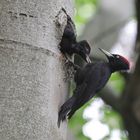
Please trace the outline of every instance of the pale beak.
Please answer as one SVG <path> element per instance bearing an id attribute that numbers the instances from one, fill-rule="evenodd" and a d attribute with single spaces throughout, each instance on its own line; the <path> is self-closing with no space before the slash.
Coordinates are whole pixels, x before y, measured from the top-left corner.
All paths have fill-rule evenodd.
<path id="1" fill-rule="evenodd" d="M 107 51 L 103 49 L 99 48 L 99 50 L 103 52 L 107 57 L 114 57 L 112 54 Z"/>
<path id="2" fill-rule="evenodd" d="M 91 63 L 91 61 L 88 55 L 86 55 L 86 61 L 89 63 Z"/>

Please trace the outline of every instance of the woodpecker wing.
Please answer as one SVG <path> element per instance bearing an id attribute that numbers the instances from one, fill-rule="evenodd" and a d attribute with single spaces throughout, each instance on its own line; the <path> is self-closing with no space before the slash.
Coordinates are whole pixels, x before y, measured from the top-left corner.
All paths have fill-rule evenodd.
<path id="1" fill-rule="evenodd" d="M 88 73 L 84 74 L 87 76 L 83 77 L 86 79 L 84 79 L 82 84 L 76 87 L 75 91 L 74 92 L 75 101 L 73 105 L 71 110 L 68 115 L 70 119 L 76 110 L 77 110 L 93 97 L 96 93 L 98 91 L 103 88 L 106 83 L 108 80 L 111 74 L 111 73 L 108 67 L 102 63 L 98 63 L 95 65 L 93 65 L 92 69 L 90 66 L 90 70 L 89 72 L 87 68 Z"/>
<path id="2" fill-rule="evenodd" d="M 76 83 L 76 85 L 81 85 L 87 76 L 87 74 L 88 76 L 91 70 L 93 66 L 94 67 L 95 64 L 93 63 L 88 63 L 84 68 L 80 68 L 76 73 L 74 77 L 74 79 Z"/>

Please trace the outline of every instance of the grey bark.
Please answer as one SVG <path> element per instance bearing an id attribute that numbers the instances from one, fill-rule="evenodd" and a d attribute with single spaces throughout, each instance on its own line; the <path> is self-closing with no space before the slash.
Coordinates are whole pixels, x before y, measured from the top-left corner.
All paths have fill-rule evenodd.
<path id="1" fill-rule="evenodd" d="M 0 3 L 0 140 L 66 140 L 66 124 L 64 123 L 62 124 L 60 129 L 58 129 L 57 124 L 58 110 L 60 106 L 64 101 L 67 94 L 67 83 L 65 80 L 65 73 L 63 65 L 63 58 L 58 48 L 59 43 L 66 23 L 66 17 L 64 13 L 60 10 L 62 6 L 72 13 L 71 7 L 73 3 L 69 0 L 22 0 L 1 0 Z"/>

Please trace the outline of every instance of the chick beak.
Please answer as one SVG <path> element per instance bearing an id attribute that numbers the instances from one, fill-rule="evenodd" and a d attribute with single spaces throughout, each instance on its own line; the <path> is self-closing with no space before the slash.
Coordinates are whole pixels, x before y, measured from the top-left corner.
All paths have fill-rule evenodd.
<path id="1" fill-rule="evenodd" d="M 86 61 L 87 63 L 91 63 L 91 61 L 88 55 L 86 55 Z"/>
<path id="2" fill-rule="evenodd" d="M 99 48 L 99 50 L 105 54 L 108 58 L 113 57 L 114 57 L 112 54 L 107 51 L 103 49 Z"/>

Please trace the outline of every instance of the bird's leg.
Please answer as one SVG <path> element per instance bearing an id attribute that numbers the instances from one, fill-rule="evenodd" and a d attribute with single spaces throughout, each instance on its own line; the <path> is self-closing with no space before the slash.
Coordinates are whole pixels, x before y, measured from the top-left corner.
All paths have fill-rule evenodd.
<path id="1" fill-rule="evenodd" d="M 67 54 L 63 54 L 66 60 L 65 61 L 66 64 L 70 62 L 71 61 L 72 62 L 68 55 Z"/>
<path id="2" fill-rule="evenodd" d="M 78 71 L 77 70 L 81 69 L 80 66 L 79 66 L 75 64 L 74 65 L 74 61 L 73 63 L 72 61 L 68 59 L 68 61 L 67 59 L 68 63 L 67 61 L 68 65 L 72 66 L 74 69 L 74 70 Z"/>

